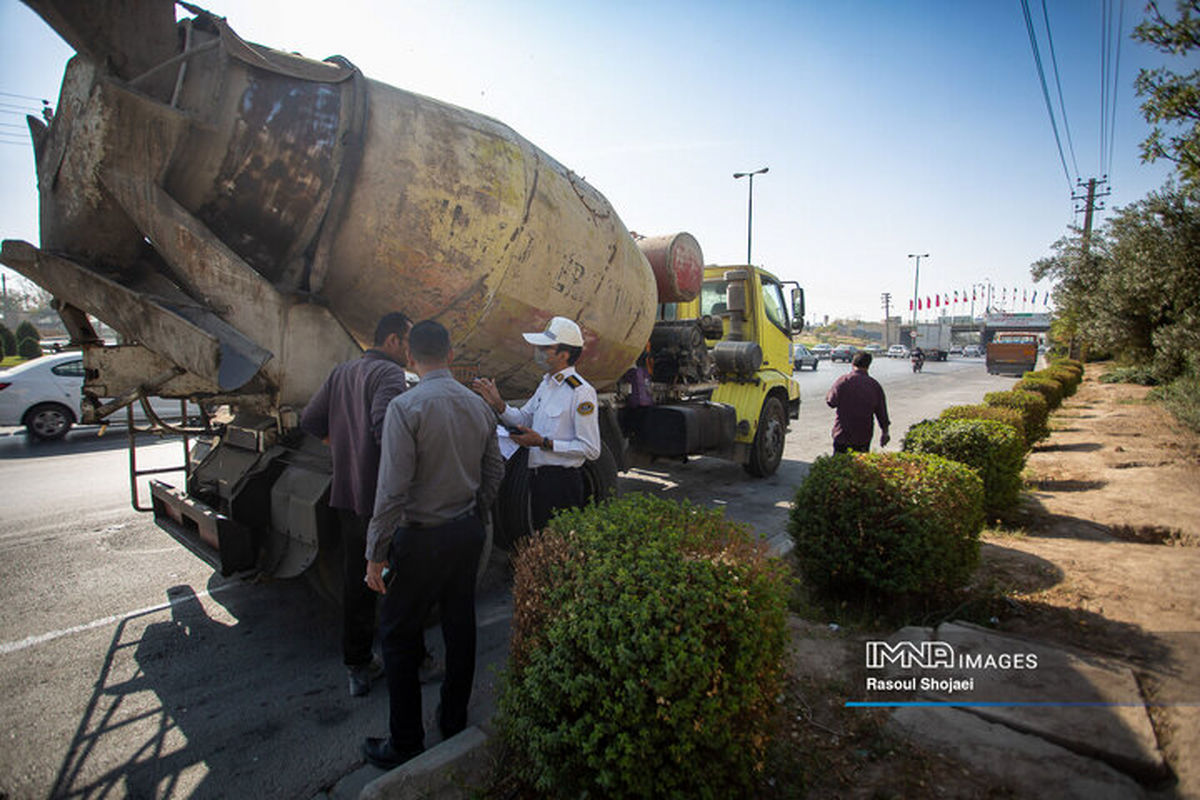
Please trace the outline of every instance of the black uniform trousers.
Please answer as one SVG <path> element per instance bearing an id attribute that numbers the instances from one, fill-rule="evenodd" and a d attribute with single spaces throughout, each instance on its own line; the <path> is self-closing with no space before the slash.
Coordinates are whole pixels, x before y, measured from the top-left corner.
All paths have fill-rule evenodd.
<path id="1" fill-rule="evenodd" d="M 555 510 L 563 508 L 582 508 L 585 501 L 582 467 L 541 466 L 530 470 L 530 500 L 531 522 L 533 530 L 542 530 Z"/>
<path id="2" fill-rule="evenodd" d="M 424 655 L 423 625 L 433 604 L 440 604 L 445 654 L 445 676 L 441 689 L 441 717 L 438 722 L 445 739 L 465 729 L 468 703 L 474 679 L 476 636 L 475 599 L 476 568 L 485 538 L 484 526 L 474 512 L 441 525 L 400 527 L 395 533 L 389 552 L 390 577 L 380 612 L 380 632 L 389 693 L 390 714 L 389 719 L 392 746 L 400 752 L 418 751 L 424 747 L 421 688 L 418 672 Z"/>
<path id="3" fill-rule="evenodd" d="M 370 518 L 359 515 L 348 509 L 336 509 L 343 550 L 343 648 L 344 664 L 348 666 L 364 666 L 373 659 L 372 647 L 375 631 L 377 594 L 368 587 L 364 580 L 367 566 L 365 557 L 366 539 Z"/>

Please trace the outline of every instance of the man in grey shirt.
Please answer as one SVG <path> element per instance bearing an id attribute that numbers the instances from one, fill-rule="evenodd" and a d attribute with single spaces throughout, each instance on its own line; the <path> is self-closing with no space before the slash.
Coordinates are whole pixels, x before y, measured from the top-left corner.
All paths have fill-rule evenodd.
<path id="1" fill-rule="evenodd" d="M 384 596 L 379 623 L 389 692 L 389 738 L 367 738 L 362 748 L 368 762 L 388 770 L 419 754 L 424 748 L 419 668 L 424 652 L 422 626 L 433 603 L 440 605 L 446 658 L 439 724 L 443 738 L 449 738 L 465 728 L 475 665 L 475 572 L 485 535 L 481 518 L 498 491 L 504 472 L 496 435 L 495 416 L 483 400 L 454 379 L 448 367 L 452 357 L 448 331 L 436 321 L 423 321 L 412 328 L 409 339 L 410 360 L 421 381 L 389 404 L 385 418 L 375 507 L 367 538 L 367 584 Z M 385 565 L 391 569 L 386 584 L 383 575 Z"/>

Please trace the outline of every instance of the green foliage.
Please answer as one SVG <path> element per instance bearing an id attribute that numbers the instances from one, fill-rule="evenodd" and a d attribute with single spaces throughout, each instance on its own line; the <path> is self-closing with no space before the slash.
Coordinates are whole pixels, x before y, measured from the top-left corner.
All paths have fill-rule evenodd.
<path id="1" fill-rule="evenodd" d="M 1153 389 L 1150 396 L 1154 399 L 1163 403 L 1172 414 L 1193 431 L 1200 432 L 1200 379 L 1195 372 L 1181 376 L 1167 384 Z"/>
<path id="2" fill-rule="evenodd" d="M 1179 74 L 1165 67 L 1140 70 L 1135 82 L 1136 93 L 1146 98 L 1142 105 L 1142 112 L 1147 122 L 1154 126 L 1149 136 L 1142 144 L 1142 159 L 1149 162 L 1164 158 L 1174 162 L 1182 180 L 1193 186 L 1200 185 L 1200 69 L 1195 69 L 1194 57 L 1190 62 L 1193 68 L 1189 73 Z M 1162 53 L 1182 59 L 1180 66 L 1188 65 L 1188 53 L 1200 45 L 1200 0 L 1177 0 L 1178 19 L 1170 20 L 1163 16 L 1156 3 L 1150 3 L 1146 9 L 1153 14 L 1134 29 L 1133 39 L 1150 45 Z M 1170 124 L 1176 132 L 1171 134 L 1164 131 L 1164 124 Z"/>
<path id="3" fill-rule="evenodd" d="M 24 338 L 19 341 L 17 348 L 17 354 L 21 357 L 27 359 L 37 358 L 42 355 L 40 345 L 38 339 L 28 338 Z"/>
<path id="4" fill-rule="evenodd" d="M 1159 381 L 1151 369 L 1145 366 L 1129 366 L 1114 368 L 1100 376 L 1099 380 L 1104 383 L 1129 383 L 1150 386 L 1158 385 Z"/>
<path id="5" fill-rule="evenodd" d="M 7 326 L 0 324 L 0 357 L 11 356 L 17 355 L 17 343 L 15 335 Z"/>
<path id="6" fill-rule="evenodd" d="M 745 797 L 762 765 L 775 701 L 781 689 L 786 631 L 787 571 L 745 527 L 724 518 L 723 513 L 633 493 L 601 506 L 558 514 L 547 529 L 521 546 L 514 563 L 514 612 L 510 664 L 499 701 L 501 733 L 514 757 L 513 770 L 543 797 Z"/>
<path id="7" fill-rule="evenodd" d="M 818 458 L 796 493 L 788 524 L 804 581 L 822 592 L 843 596 L 867 592 L 883 598 L 934 594 L 963 585 L 977 565 L 979 555 L 979 535 L 983 526 L 983 485 L 976 473 L 965 465 L 938 456 L 910 453 L 880 453 L 872 454 L 843 454 Z"/>
<path id="8" fill-rule="evenodd" d="M 1008 425 L 1013 428 L 1019 439 L 1027 449 L 1031 443 L 1026 438 L 1024 418 L 1019 410 L 1011 407 L 980 405 L 962 405 L 948 407 L 941 413 L 940 418 L 949 420 L 966 419 L 990 420 Z"/>
<path id="9" fill-rule="evenodd" d="M 1069 317 L 1090 349 L 1107 350 L 1121 362 L 1150 364 L 1159 380 L 1169 380 L 1183 373 L 1200 353 L 1200 245 L 1200 185 L 1184 190 L 1170 185 L 1136 203 L 1116 210 L 1101 230 L 1094 232 L 1086 251 L 1079 233 L 1054 244 L 1055 255 L 1033 265 L 1034 278 L 1054 277 L 1060 316 Z"/>
<path id="10" fill-rule="evenodd" d="M 1059 381 L 1030 372 L 1025 374 L 1014 386 L 1014 390 L 1039 393 L 1044 397 L 1049 411 L 1057 409 L 1061 404 L 1064 392 L 1062 385 Z"/>
<path id="11" fill-rule="evenodd" d="M 988 515 L 1000 515 L 1014 508 L 1018 502 L 1022 485 L 1021 472 L 1024 467 L 1026 450 L 1025 443 L 1012 426 L 1000 422 L 976 419 L 940 419 L 922 421 L 909 428 L 903 442 L 903 451 L 937 455 L 965 464 L 973 469 L 982 480 L 984 509 Z"/>
<path id="12" fill-rule="evenodd" d="M 38 343 L 41 337 L 35 326 L 27 320 L 20 323 L 17 327 L 15 334 L 18 344 L 18 348 L 20 342 L 25 339 L 31 339 Z"/>
<path id="13" fill-rule="evenodd" d="M 1061 367 L 1063 366 L 1075 369 L 1082 375 L 1084 368 L 1083 362 L 1073 359 L 1064 357 L 1062 358 L 1053 359 L 1050 364 L 1051 367 Z"/>
<path id="14" fill-rule="evenodd" d="M 1061 384 L 1064 398 L 1074 395 L 1082 381 L 1082 371 L 1072 367 L 1064 365 L 1058 366 L 1052 365 L 1044 369 L 1032 374 L 1039 377 L 1044 376 L 1057 381 Z"/>
<path id="15" fill-rule="evenodd" d="M 1013 389 L 1009 391 L 987 393 L 984 398 L 985 404 L 990 406 L 1012 408 L 1020 412 L 1024 423 L 1026 443 L 1030 446 L 1049 435 L 1048 422 L 1049 409 L 1045 399 L 1041 394 Z"/>

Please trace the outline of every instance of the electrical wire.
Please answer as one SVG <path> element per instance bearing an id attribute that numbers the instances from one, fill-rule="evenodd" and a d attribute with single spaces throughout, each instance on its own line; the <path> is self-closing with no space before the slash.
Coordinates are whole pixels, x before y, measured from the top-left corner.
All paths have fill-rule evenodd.
<path id="1" fill-rule="evenodd" d="M 1121 0 L 1116 23 L 1116 50 L 1112 75 L 1112 91 L 1110 99 L 1110 111 L 1111 117 L 1108 127 L 1109 140 L 1107 150 L 1107 162 L 1103 165 L 1102 174 L 1106 177 L 1110 176 L 1115 145 L 1115 136 L 1117 101 L 1117 94 L 1120 83 L 1120 56 L 1123 33 L 1123 25 L 1125 0 Z"/>
<path id="2" fill-rule="evenodd" d="M 15 98 L 19 99 L 30 100 L 35 102 L 48 103 L 48 99 L 7 92 L 0 91 L 0 96 Z"/>
<path id="3" fill-rule="evenodd" d="M 1066 111 L 1064 96 L 1061 83 L 1060 72 L 1057 61 L 1049 19 L 1046 0 L 1042 0 L 1042 6 L 1044 22 L 1046 29 L 1047 37 L 1059 102 L 1059 106 L 1072 164 L 1076 178 L 1080 175 Z"/>
<path id="4" fill-rule="evenodd" d="M 1072 191 L 1072 184 L 1062 147 L 1062 143 L 1055 118 L 1052 104 L 1048 90 L 1043 66 L 1037 42 L 1036 34 L 1029 9 L 1028 0 L 1021 0 L 1021 4 L 1033 55 L 1046 106 L 1064 173 L 1068 186 L 1068 192 Z"/>

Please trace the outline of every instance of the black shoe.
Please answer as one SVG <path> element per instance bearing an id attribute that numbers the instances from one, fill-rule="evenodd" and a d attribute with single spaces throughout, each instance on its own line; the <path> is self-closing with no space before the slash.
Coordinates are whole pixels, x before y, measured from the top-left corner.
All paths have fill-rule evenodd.
<path id="1" fill-rule="evenodd" d="M 364 665 L 348 667 L 349 691 L 350 695 L 356 697 L 366 696 L 369 692 L 372 682 L 384 674 L 384 665 L 376 654 L 369 663 Z"/>
<path id="2" fill-rule="evenodd" d="M 423 747 L 403 752 L 396 750 L 392 745 L 390 738 L 381 738 L 369 737 L 363 743 L 362 752 L 366 760 L 373 765 L 385 770 L 390 770 L 414 758 L 423 752 Z"/>

